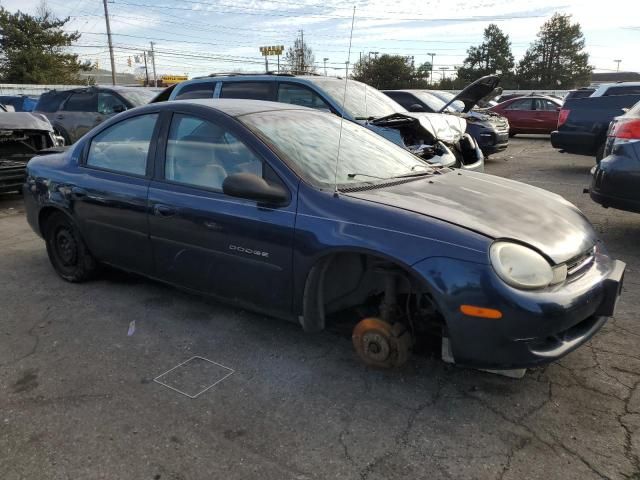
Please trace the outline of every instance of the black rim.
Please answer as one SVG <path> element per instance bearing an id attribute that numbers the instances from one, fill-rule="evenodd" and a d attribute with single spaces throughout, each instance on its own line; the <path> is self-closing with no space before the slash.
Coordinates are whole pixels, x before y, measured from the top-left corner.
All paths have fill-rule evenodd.
<path id="1" fill-rule="evenodd" d="M 76 241 L 71 231 L 67 228 L 64 227 L 57 230 L 54 237 L 54 249 L 56 256 L 62 265 L 68 267 L 77 265 L 78 250 Z"/>

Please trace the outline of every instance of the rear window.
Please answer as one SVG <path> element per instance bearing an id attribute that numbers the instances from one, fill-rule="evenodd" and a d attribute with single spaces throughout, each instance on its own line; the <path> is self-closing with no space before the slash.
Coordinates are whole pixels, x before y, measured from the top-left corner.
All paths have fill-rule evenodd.
<path id="1" fill-rule="evenodd" d="M 253 99 L 258 100 L 268 100 L 273 101 L 275 98 L 275 82 L 223 82 L 220 97 L 221 98 Z"/>
<path id="2" fill-rule="evenodd" d="M 212 98 L 215 86 L 215 82 L 199 82 L 185 85 L 181 88 L 175 98 L 175 100 L 193 99 L 197 99 Z"/>
<path id="3" fill-rule="evenodd" d="M 35 111 L 44 112 L 55 112 L 59 109 L 60 105 L 65 98 L 69 95 L 69 92 L 48 92 L 42 94 L 36 106 Z"/>

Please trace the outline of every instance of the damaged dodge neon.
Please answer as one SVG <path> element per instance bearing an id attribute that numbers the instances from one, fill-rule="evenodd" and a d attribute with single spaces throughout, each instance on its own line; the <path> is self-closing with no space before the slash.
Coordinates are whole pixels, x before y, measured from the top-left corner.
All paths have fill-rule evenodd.
<path id="1" fill-rule="evenodd" d="M 24 190 L 27 218 L 32 228 L 44 238 L 50 262 L 63 279 L 74 282 L 89 280 L 106 264 L 264 313 L 298 322 L 306 332 L 321 331 L 337 319 L 349 319 L 355 351 L 366 364 L 382 367 L 400 366 L 419 345 L 435 338 L 448 359 L 462 365 L 498 370 L 530 367 L 556 360 L 590 339 L 614 313 L 623 282 L 625 264 L 610 257 L 588 221 L 576 207 L 558 195 L 528 185 L 480 173 L 434 165 L 361 126 L 316 110 L 280 103 L 231 99 L 160 102 L 122 113 L 95 128 L 65 152 L 34 158 L 29 162 Z"/>

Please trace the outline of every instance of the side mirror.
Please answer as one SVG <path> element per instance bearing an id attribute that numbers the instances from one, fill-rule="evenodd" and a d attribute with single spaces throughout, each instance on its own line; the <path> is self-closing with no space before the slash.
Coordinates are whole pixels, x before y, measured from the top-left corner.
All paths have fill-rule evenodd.
<path id="1" fill-rule="evenodd" d="M 125 111 L 128 109 L 122 104 L 116 104 L 118 105 L 114 105 L 113 109 L 112 109 L 114 113 L 120 113 Z"/>
<path id="2" fill-rule="evenodd" d="M 413 112 L 424 112 L 426 111 L 424 107 L 422 105 L 418 104 L 413 104 L 409 106 L 408 111 Z"/>
<path id="3" fill-rule="evenodd" d="M 248 173 L 238 173 L 227 176 L 223 182 L 222 187 L 223 193 L 230 196 L 263 202 L 273 204 L 283 204 L 289 201 L 289 197 L 288 192 L 280 186 L 268 184 L 264 179 L 254 174 Z"/>

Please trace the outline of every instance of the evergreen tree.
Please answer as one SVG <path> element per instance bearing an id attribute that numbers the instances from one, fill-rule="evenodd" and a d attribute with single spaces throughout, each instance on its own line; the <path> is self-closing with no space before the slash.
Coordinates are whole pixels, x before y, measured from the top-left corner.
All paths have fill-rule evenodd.
<path id="1" fill-rule="evenodd" d="M 592 68 L 589 64 L 589 55 L 584 50 L 585 42 L 579 23 L 571 24 L 571 15 L 561 14 L 556 14 L 542 26 L 537 36 L 537 40 L 533 42 L 519 63 L 517 73 L 519 88 L 557 89 L 572 89 L 589 84 Z"/>
<path id="2" fill-rule="evenodd" d="M 78 73 L 87 66 L 79 61 L 77 55 L 66 52 L 66 48 L 70 46 L 81 37 L 78 32 L 64 32 L 63 28 L 70 18 L 59 19 L 46 9 L 41 7 L 36 16 L 25 14 L 19 11 L 13 14 L 0 7 L 0 78 L 7 83 L 62 84 L 70 84 L 79 83 Z"/>
<path id="3" fill-rule="evenodd" d="M 468 49 L 466 58 L 462 67 L 458 68 L 458 77 L 467 84 L 483 76 L 497 73 L 501 75 L 503 86 L 510 87 L 513 82 L 514 56 L 511 51 L 511 43 L 508 36 L 495 24 L 490 24 L 484 31 L 484 41 L 478 46 L 473 46 Z"/>
<path id="4" fill-rule="evenodd" d="M 415 80 L 415 72 L 410 57 L 384 54 L 376 58 L 371 59 L 364 57 L 354 65 L 352 77 L 356 80 L 360 81 L 379 89 L 399 89 L 419 86 Z"/>

